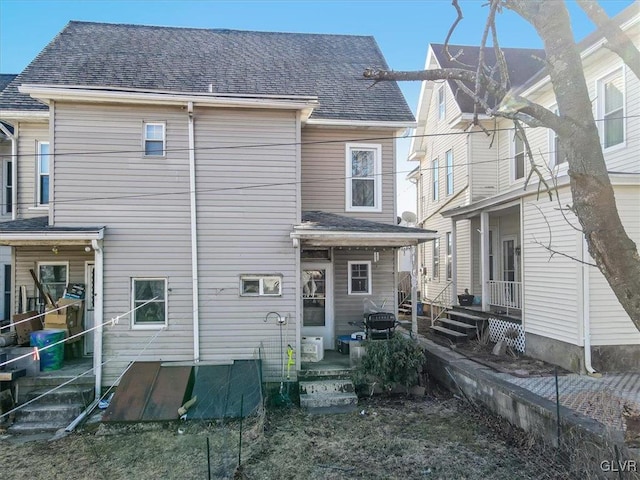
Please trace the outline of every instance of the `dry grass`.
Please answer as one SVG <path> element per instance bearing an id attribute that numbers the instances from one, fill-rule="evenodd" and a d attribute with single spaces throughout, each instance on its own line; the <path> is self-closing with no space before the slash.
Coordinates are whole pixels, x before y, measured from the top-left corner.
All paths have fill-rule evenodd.
<path id="1" fill-rule="evenodd" d="M 207 479 L 206 438 L 211 442 L 211 478 L 281 479 L 416 479 L 521 479 L 568 478 L 560 466 L 536 452 L 526 438 L 504 429 L 504 423 L 496 429 L 495 421 L 477 412 L 468 413 L 468 406 L 445 394 L 437 396 L 412 399 L 403 397 L 362 399 L 358 412 L 343 415 L 309 416 L 295 407 L 271 411 L 264 417 L 255 417 L 243 422 L 242 472 L 236 471 L 238 455 L 239 422 L 143 424 L 93 427 L 56 441 L 32 442 L 20 445 L 5 439 L 0 441 L 0 462 L 3 479 Z"/>

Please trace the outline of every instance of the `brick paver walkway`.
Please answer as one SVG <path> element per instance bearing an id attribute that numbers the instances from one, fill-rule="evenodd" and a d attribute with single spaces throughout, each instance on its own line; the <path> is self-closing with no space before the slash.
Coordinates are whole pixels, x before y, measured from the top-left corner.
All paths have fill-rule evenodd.
<path id="1" fill-rule="evenodd" d="M 619 374 L 604 374 L 600 378 L 574 374 L 562 375 L 558 377 L 558 387 L 560 404 L 596 420 L 611 428 L 625 430 L 625 424 L 622 414 L 622 409 L 625 404 L 629 406 L 640 410 L 640 373 L 621 373 Z M 555 402 L 556 396 L 555 377 L 551 376 L 520 378 L 501 372 L 500 377 L 509 382 L 515 384 L 543 397 Z"/>

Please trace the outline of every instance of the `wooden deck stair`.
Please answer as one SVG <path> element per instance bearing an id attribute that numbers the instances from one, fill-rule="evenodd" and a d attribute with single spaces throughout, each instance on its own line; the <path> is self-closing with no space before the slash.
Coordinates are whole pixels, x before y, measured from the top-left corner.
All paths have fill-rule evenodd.
<path id="1" fill-rule="evenodd" d="M 469 312 L 454 308 L 447 308 L 444 314 L 436 320 L 435 325 L 430 327 L 436 335 L 446 338 L 455 343 L 462 343 L 477 337 L 478 333 L 486 327 L 488 320 L 484 317 Z"/>

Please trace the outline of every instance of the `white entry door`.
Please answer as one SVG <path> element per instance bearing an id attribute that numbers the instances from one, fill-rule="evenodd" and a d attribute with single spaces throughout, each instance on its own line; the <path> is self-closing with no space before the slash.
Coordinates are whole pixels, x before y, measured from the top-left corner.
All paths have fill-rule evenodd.
<path id="1" fill-rule="evenodd" d="M 323 337 L 324 349 L 334 349 L 335 334 L 334 336 L 332 265 L 328 263 L 302 263 L 302 270 L 302 336 Z"/>
<path id="2" fill-rule="evenodd" d="M 85 300 L 84 323 L 84 329 L 86 330 L 94 327 L 94 306 L 95 264 L 92 262 L 86 262 L 85 267 Z M 92 331 L 84 335 L 84 355 L 93 355 L 94 339 L 94 332 Z"/>

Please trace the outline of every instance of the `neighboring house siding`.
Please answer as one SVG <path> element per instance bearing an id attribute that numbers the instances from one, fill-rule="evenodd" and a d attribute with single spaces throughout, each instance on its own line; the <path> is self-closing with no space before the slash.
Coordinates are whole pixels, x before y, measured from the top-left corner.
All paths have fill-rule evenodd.
<path id="1" fill-rule="evenodd" d="M 18 200 L 17 211 L 20 218 L 29 218 L 48 215 L 48 207 L 35 208 L 36 202 L 36 171 L 37 159 L 36 155 L 38 142 L 46 142 L 50 141 L 49 127 L 48 123 L 20 123 L 18 126 L 18 155 L 19 160 L 18 171 L 18 180 L 17 184 L 18 192 Z"/>
<path id="2" fill-rule="evenodd" d="M 396 224 L 395 199 L 395 143 L 393 130 L 366 130 L 311 127 L 307 126 L 302 131 L 302 183 L 301 190 L 303 211 L 312 211 L 316 210 L 385 223 Z M 345 179 L 346 147 L 347 143 L 372 144 L 380 144 L 382 148 L 382 212 L 345 212 Z"/>
<path id="3" fill-rule="evenodd" d="M 476 133 L 469 135 L 470 165 L 471 201 L 475 201 L 495 195 L 497 192 L 498 166 L 497 160 L 497 149 L 491 145 L 492 138 L 482 133 Z"/>
<path id="4" fill-rule="evenodd" d="M 255 357 L 262 341 L 276 341 L 280 333 L 279 327 L 273 318 L 266 319 L 268 312 L 277 312 L 288 319 L 288 334 L 297 339 L 296 300 L 297 258 L 299 251 L 294 248 L 289 235 L 297 217 L 297 183 L 298 156 L 296 115 L 291 111 L 210 109 L 196 111 L 196 132 L 199 241 L 200 324 L 201 360 L 223 360 Z M 282 274 L 282 297 L 240 297 L 239 288 L 240 274 Z M 272 147 L 250 148 L 250 144 L 277 144 Z"/>
<path id="5" fill-rule="evenodd" d="M 373 262 L 373 250 L 344 250 L 334 249 L 334 258 L 333 262 L 334 274 L 334 311 L 336 336 L 350 334 L 360 329 L 360 327 L 348 324 L 351 322 L 362 322 L 364 311 L 364 299 L 372 300 L 378 307 L 384 306 L 383 311 L 396 312 L 396 300 L 394 296 L 395 269 L 394 250 L 388 249 L 381 251 L 378 263 Z M 372 295 L 348 295 L 348 261 L 371 261 L 372 275 Z"/>
<path id="6" fill-rule="evenodd" d="M 111 319 L 131 310 L 131 278 L 152 277 L 167 278 L 168 296 L 168 329 L 159 333 L 155 330 L 132 330 L 129 316 L 120 319 L 118 324 L 104 329 L 104 356 L 114 360 L 105 365 L 105 380 L 112 381 L 131 360 L 187 360 L 193 357 L 192 320 L 191 256 L 190 252 L 187 112 L 179 108 L 78 105 L 58 103 L 56 107 L 56 153 L 64 153 L 55 159 L 55 225 L 60 226 L 105 226 L 104 251 L 104 319 Z M 166 121 L 166 144 L 168 151 L 166 157 L 143 157 L 142 152 L 142 133 L 144 121 Z"/>
<path id="7" fill-rule="evenodd" d="M 589 271 L 589 299 L 592 345 L 640 344 L 640 333 L 631 321 L 628 315 L 621 306 L 600 270 L 595 267 L 587 267 Z M 638 214 L 638 206 L 640 202 L 640 186 L 616 186 L 615 191 L 617 206 L 627 234 L 636 244 L 640 246 L 640 218 Z"/>
<path id="8" fill-rule="evenodd" d="M 581 234 L 567 224 L 558 208 L 558 202 L 552 202 L 543 197 L 538 202 L 534 195 L 523 198 L 524 231 L 523 236 L 524 300 L 525 320 L 525 331 L 574 344 L 581 344 L 581 336 L 579 330 L 582 323 L 578 313 L 579 286 L 581 279 L 581 270 L 578 262 L 569 257 L 579 258 L 581 253 Z M 571 203 L 571 196 L 567 187 L 560 191 L 559 201 L 562 206 Z M 547 246 L 565 255 L 553 255 L 544 247 Z"/>

